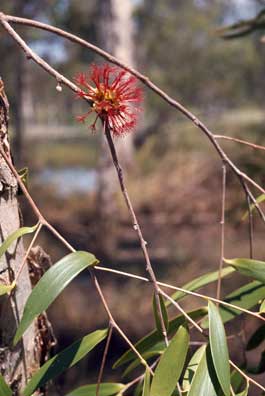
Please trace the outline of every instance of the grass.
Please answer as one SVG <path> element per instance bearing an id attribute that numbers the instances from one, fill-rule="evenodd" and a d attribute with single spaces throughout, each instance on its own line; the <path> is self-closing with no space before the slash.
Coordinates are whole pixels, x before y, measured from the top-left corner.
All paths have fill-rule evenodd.
<path id="1" fill-rule="evenodd" d="M 27 151 L 27 161 L 29 164 L 30 168 L 38 169 L 42 169 L 48 166 L 54 168 L 75 167 L 94 168 L 97 166 L 99 157 L 99 145 L 98 138 L 93 140 L 90 138 L 80 138 L 79 138 L 69 140 L 70 139 L 60 139 L 60 141 L 48 141 L 44 143 L 43 141 L 35 142 L 33 145 L 34 150 Z"/>

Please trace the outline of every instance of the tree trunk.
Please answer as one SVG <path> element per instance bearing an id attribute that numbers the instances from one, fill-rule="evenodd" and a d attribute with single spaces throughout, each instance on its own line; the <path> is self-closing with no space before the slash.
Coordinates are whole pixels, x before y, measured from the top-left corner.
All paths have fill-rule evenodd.
<path id="1" fill-rule="evenodd" d="M 14 395 L 19 395 L 27 380 L 38 365 L 35 353 L 35 331 L 34 326 L 31 326 L 20 343 L 14 348 L 12 344 L 17 325 L 21 317 L 25 303 L 31 291 L 31 283 L 26 265 L 19 278 L 18 284 L 14 293 L 10 296 L 7 295 L 0 297 L 0 371 L 9 385 L 12 389 Z M 0 240 L 2 244 L 8 235 L 21 227 L 21 220 L 17 198 L 18 185 L 16 180 L 3 158 L 0 158 Z M 9 284 L 13 281 L 22 261 L 25 253 L 22 238 L 13 243 L 6 253 L 1 257 L 0 266 L 1 282 L 5 282 Z M 11 158 L 8 140 L 8 113 L 9 107 L 7 99 L 4 92 L 4 86 L 2 80 L 0 80 L 0 137 L 2 146 L 10 158 Z"/>
<path id="2" fill-rule="evenodd" d="M 101 0 L 100 3 L 101 9 L 100 13 L 99 36 L 99 41 L 102 48 L 103 48 L 130 66 L 134 66 L 134 59 L 133 54 L 134 50 L 133 41 L 133 34 L 132 11 L 133 7 L 130 0 L 123 0 L 122 3 L 118 0 Z M 121 161 L 125 167 L 131 166 L 133 161 L 134 148 L 133 141 L 133 134 L 129 134 L 120 139 L 116 140 L 115 144 Z"/>
<path id="3" fill-rule="evenodd" d="M 133 66 L 133 60 L 132 17 L 132 6 L 130 0 L 123 0 L 122 3 L 118 0 L 99 0 L 99 26 L 98 31 L 99 43 L 101 47 L 126 63 Z M 113 245 L 115 245 L 116 237 L 115 233 L 116 229 L 115 219 L 118 219 L 115 215 L 117 212 L 117 203 L 115 198 L 115 194 L 117 190 L 116 173 L 111 158 L 105 137 L 102 134 L 102 143 L 101 158 L 99 172 L 98 195 L 98 219 L 100 223 L 100 233 L 106 235 L 104 245 L 105 255 L 109 258 L 113 252 Z M 134 147 L 132 134 L 128 134 L 120 139 L 115 140 L 115 144 L 122 166 L 127 169 L 133 164 Z"/>

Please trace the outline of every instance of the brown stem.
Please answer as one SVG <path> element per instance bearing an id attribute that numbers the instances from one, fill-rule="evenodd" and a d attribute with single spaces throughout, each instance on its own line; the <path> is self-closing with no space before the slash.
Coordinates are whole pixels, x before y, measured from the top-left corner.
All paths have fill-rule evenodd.
<path id="1" fill-rule="evenodd" d="M 109 320 L 112 325 L 127 343 L 129 346 L 139 359 L 141 364 L 149 370 L 152 375 L 154 374 L 144 358 L 141 355 L 138 351 L 125 334 L 117 324 L 113 317 L 111 312 L 105 299 L 104 295 L 96 277 L 93 271 L 91 271 L 91 274 L 93 282 L 97 290 L 104 307 L 107 314 L 109 318 Z"/>
<path id="2" fill-rule="evenodd" d="M 250 257 L 250 259 L 253 259 L 253 238 L 254 230 L 253 215 L 251 205 L 251 200 L 249 196 L 247 196 L 248 212 L 248 217 L 249 221 L 248 222 L 249 240 L 249 247 L 250 253 L 249 251 Z"/>
<path id="3" fill-rule="evenodd" d="M 32 59 L 60 82 L 66 85 L 75 92 L 79 89 L 75 85 L 54 69 L 46 62 L 32 51 L 10 25 L 8 22 L 11 22 L 23 25 L 30 26 L 52 32 L 71 41 L 79 44 L 93 51 L 113 63 L 128 71 L 135 76 L 145 85 L 173 107 L 182 113 L 187 118 L 193 122 L 208 138 L 216 150 L 221 159 L 226 162 L 239 179 L 248 181 L 250 183 L 263 193 L 265 193 L 265 190 L 235 165 L 226 154 L 219 144 L 215 136 L 205 124 L 179 102 L 175 100 L 151 81 L 150 79 L 139 72 L 120 61 L 112 55 L 90 43 L 74 35 L 52 26 L 29 19 L 16 17 L 0 13 L 0 22 L 5 29 L 21 47 L 28 57 L 32 58 Z"/>
<path id="4" fill-rule="evenodd" d="M 111 339 L 113 330 L 113 326 L 111 321 L 109 325 L 109 330 L 107 339 L 103 354 L 103 356 L 102 360 L 98 377 L 97 382 L 96 392 L 96 396 L 99 396 L 100 387 L 100 383 L 101 385 L 104 370 L 107 356 L 109 349 Z"/>
<path id="5" fill-rule="evenodd" d="M 18 270 L 16 274 L 16 277 L 14 281 L 16 285 L 18 280 L 18 279 L 27 261 L 27 259 L 36 240 L 41 230 L 43 224 L 39 223 L 37 230 L 36 230 L 34 235 L 24 256 L 21 264 L 19 269 Z"/>
<path id="6" fill-rule="evenodd" d="M 221 219 L 220 223 L 221 227 L 221 243 L 219 269 L 219 270 L 217 285 L 216 299 L 220 300 L 221 290 L 221 286 L 222 278 L 221 274 L 223 266 L 224 256 L 224 251 L 225 231 L 225 209 L 226 189 L 226 167 L 225 163 L 223 163 L 222 170 L 222 194 L 221 215 Z"/>
<path id="7" fill-rule="evenodd" d="M 205 295 L 185 289 L 163 282 L 157 281 L 157 284 L 160 286 L 185 293 L 185 294 L 197 297 L 207 301 L 209 300 L 221 305 L 223 305 L 236 310 L 243 312 L 259 319 L 265 322 L 265 318 L 261 315 L 255 312 L 253 312 L 243 308 L 219 299 L 209 296 Z M 100 266 L 94 266 L 93 268 L 96 270 L 113 273 L 119 275 L 139 280 L 146 282 L 150 282 L 151 281 L 147 278 L 126 272 Z"/>
<path id="8" fill-rule="evenodd" d="M 141 229 L 140 225 L 137 218 L 129 196 L 124 180 L 123 171 L 121 166 L 119 162 L 115 146 L 112 137 L 111 132 L 109 128 L 107 123 L 105 123 L 104 126 L 105 133 L 111 154 L 114 166 L 117 172 L 119 183 L 123 196 L 131 217 L 132 221 L 133 228 L 136 232 L 138 236 L 146 263 L 146 270 L 152 283 L 154 288 L 156 301 L 160 320 L 162 328 L 162 332 L 165 340 L 166 345 L 168 345 L 168 341 L 166 328 L 163 317 L 160 301 L 159 297 L 160 291 L 153 268 L 152 267 L 150 259 L 147 248 L 147 243 L 144 238 Z"/>
<path id="9" fill-rule="evenodd" d="M 17 181 L 29 203 L 32 209 L 37 216 L 39 220 L 40 225 L 45 225 L 71 252 L 75 252 L 75 250 L 55 228 L 47 221 L 41 213 L 38 208 L 16 170 L 11 161 L 5 152 L 2 146 L 0 144 L 0 153 L 5 160 L 8 166 L 14 175 Z M 113 325 L 119 333 L 124 339 L 135 353 L 140 360 L 142 364 L 146 367 L 152 372 L 147 363 L 133 345 L 128 338 L 120 328 L 114 320 L 109 309 L 97 279 L 95 275 L 92 276 L 93 280 L 102 302 L 108 314 L 109 318 Z"/>
<path id="10" fill-rule="evenodd" d="M 246 145 L 254 149 L 256 149 L 265 150 L 265 146 L 255 144 L 244 140 L 228 136 L 222 135 L 218 135 L 216 134 L 214 135 L 216 139 L 220 139 L 227 140 L 242 144 Z"/>

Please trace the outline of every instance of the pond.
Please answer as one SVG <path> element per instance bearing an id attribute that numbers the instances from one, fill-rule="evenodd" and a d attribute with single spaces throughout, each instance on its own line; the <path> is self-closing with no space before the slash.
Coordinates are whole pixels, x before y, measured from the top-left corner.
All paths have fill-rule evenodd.
<path id="1" fill-rule="evenodd" d="M 40 183 L 49 186 L 54 187 L 60 196 L 70 196 L 73 193 L 86 193 L 95 191 L 97 184 L 97 171 L 94 169 L 88 169 L 79 167 L 81 168 L 63 168 L 59 169 L 53 168 L 46 168 L 39 172 L 36 177 Z"/>

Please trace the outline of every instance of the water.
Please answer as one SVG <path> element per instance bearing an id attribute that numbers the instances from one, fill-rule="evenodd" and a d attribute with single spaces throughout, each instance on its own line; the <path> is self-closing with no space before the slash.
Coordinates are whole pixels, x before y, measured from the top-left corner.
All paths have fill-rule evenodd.
<path id="1" fill-rule="evenodd" d="M 37 176 L 38 180 L 42 185 L 46 185 L 51 186 L 57 191 L 59 195 L 64 196 L 68 196 L 74 193 L 86 193 L 95 191 L 97 183 L 97 171 L 93 169 L 86 169 L 81 167 L 79 168 L 61 168 L 63 169 L 46 168 L 40 172 Z"/>

